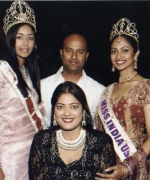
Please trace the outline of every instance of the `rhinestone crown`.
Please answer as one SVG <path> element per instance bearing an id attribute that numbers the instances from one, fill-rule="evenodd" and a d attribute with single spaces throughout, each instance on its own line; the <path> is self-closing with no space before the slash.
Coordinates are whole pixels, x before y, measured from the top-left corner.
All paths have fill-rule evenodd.
<path id="1" fill-rule="evenodd" d="M 36 23 L 35 19 L 34 10 L 31 8 L 30 7 L 27 3 L 22 0 L 19 1 L 15 1 L 11 4 L 10 8 L 6 10 L 6 15 L 3 20 L 4 21 L 4 25 L 3 28 L 6 35 L 8 31 L 13 25 L 20 23 L 28 23 L 32 25 L 34 28 L 36 32 Z"/>
<path id="2" fill-rule="evenodd" d="M 139 34 L 138 36 L 137 29 L 135 28 L 136 24 L 135 23 L 131 23 L 128 19 L 124 18 L 121 19 L 115 24 L 114 25 L 112 28 L 112 30 L 110 34 L 110 42 L 115 36 L 123 34 L 133 37 L 138 43 Z"/>

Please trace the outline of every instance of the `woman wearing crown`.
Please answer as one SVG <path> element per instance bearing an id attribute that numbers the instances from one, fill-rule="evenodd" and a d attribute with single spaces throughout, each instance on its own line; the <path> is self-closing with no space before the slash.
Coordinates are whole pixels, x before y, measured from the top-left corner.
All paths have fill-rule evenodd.
<path id="1" fill-rule="evenodd" d="M 98 173 L 98 177 L 95 178 L 101 180 L 107 179 L 112 180 L 124 179 L 137 180 L 146 180 L 150 179 L 150 159 L 148 158 L 150 154 L 150 80 L 144 78 L 137 73 L 137 59 L 139 54 L 138 37 L 137 31 L 134 23 L 131 23 L 127 18 L 121 18 L 113 27 L 110 35 L 111 47 L 110 55 L 113 68 L 112 66 L 112 71 L 118 70 L 120 74 L 119 81 L 120 82 L 112 84 L 106 88 L 101 97 L 100 103 L 98 107 L 97 129 L 101 130 L 104 128 L 107 133 L 112 137 L 116 153 L 116 157 L 117 165 L 109 168 L 105 170 L 108 174 L 102 174 Z"/>
<path id="2" fill-rule="evenodd" d="M 4 31 L 6 35 L 6 44 L 11 55 L 11 59 L 7 61 L 0 60 L 0 174 L 1 179 L 10 180 L 28 180 L 28 159 L 30 147 L 33 137 L 35 133 L 42 129 L 46 128 L 45 123 L 43 116 L 45 111 L 42 102 L 41 103 L 40 87 L 39 68 L 38 70 L 36 51 L 35 36 L 36 26 L 34 12 L 24 1 L 14 1 L 8 10 L 6 15 L 4 19 Z"/>

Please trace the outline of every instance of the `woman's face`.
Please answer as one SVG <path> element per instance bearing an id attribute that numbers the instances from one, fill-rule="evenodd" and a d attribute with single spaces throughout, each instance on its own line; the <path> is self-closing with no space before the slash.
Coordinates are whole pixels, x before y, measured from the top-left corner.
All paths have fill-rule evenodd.
<path id="1" fill-rule="evenodd" d="M 125 38 L 120 36 L 118 42 L 118 38 L 116 38 L 114 39 L 112 44 L 111 47 L 110 57 L 113 65 L 120 71 L 127 69 L 135 70 L 134 69 L 134 65 L 136 54 L 134 53 L 134 49 L 132 47 L 127 41 Z"/>
<path id="2" fill-rule="evenodd" d="M 24 61 L 26 57 L 27 58 L 30 55 L 33 49 L 35 42 L 34 32 L 33 31 L 29 25 L 24 25 L 20 27 L 16 35 L 16 42 L 15 44 L 16 54 L 19 61 Z"/>
<path id="3" fill-rule="evenodd" d="M 83 116 L 83 109 L 81 104 L 72 94 L 66 93 L 67 94 L 62 94 L 59 98 L 54 108 L 54 112 L 55 118 L 59 126 L 64 130 L 72 130 L 77 129 L 81 127 L 81 123 Z"/>

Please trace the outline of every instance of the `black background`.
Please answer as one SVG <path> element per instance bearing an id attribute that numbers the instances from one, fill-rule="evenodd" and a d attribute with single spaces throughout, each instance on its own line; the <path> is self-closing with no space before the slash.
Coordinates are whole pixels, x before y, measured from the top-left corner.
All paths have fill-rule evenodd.
<path id="1" fill-rule="evenodd" d="M 87 62 L 85 68 L 87 74 L 96 80 L 105 85 L 107 85 L 118 80 L 118 73 L 111 73 L 111 64 L 109 56 L 110 47 L 109 36 L 112 27 L 119 19 L 124 18 L 128 18 L 131 22 L 135 22 L 140 37 L 139 38 L 140 51 L 141 51 L 138 62 L 138 72 L 143 76 L 150 79 L 150 1 L 26 1 L 34 10 L 36 18 L 37 25 L 38 47 L 38 54 L 40 58 L 41 78 L 54 74 L 58 69 L 61 65 L 61 61 L 59 53 L 61 42 L 64 36 L 68 33 L 75 32 L 81 33 L 87 38 L 88 44 L 90 54 Z M 0 58 L 4 53 L 3 48 L 5 41 L 5 36 L 2 30 L 3 23 L 3 19 L 5 15 L 6 10 L 11 6 L 12 1 L 0 1 L 0 46 L 1 44 L 0 53 Z"/>

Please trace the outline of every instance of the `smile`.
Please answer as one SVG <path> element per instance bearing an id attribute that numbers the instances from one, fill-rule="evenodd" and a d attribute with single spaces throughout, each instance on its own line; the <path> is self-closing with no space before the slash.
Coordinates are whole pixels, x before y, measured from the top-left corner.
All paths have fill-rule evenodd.
<path id="1" fill-rule="evenodd" d="M 76 65 L 77 63 L 77 61 L 69 61 L 72 65 Z"/>
<path id="2" fill-rule="evenodd" d="M 116 64 L 121 65 L 125 63 L 127 61 L 116 61 Z"/>
<path id="3" fill-rule="evenodd" d="M 29 49 L 20 49 L 21 52 L 25 53 L 29 52 Z"/>
<path id="4" fill-rule="evenodd" d="M 62 118 L 63 121 L 67 123 L 69 123 L 73 121 L 73 118 Z"/>

